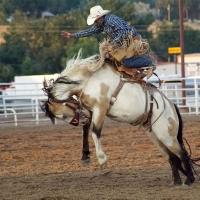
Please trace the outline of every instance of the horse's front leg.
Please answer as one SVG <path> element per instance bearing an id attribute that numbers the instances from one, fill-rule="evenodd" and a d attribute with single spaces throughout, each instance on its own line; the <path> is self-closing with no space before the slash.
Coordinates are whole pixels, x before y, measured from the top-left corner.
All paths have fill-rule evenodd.
<path id="1" fill-rule="evenodd" d="M 100 138 L 101 136 L 101 132 L 104 121 L 105 115 L 103 113 L 99 112 L 98 115 L 99 116 L 95 116 L 94 112 L 93 115 L 93 123 L 92 138 L 93 138 L 96 150 L 96 154 L 98 161 L 99 164 L 101 169 L 105 168 L 105 167 L 107 163 L 107 157 L 102 149 Z"/>
<path id="2" fill-rule="evenodd" d="M 88 141 L 90 127 L 91 123 L 92 116 L 92 112 L 90 112 L 90 116 L 89 121 L 85 124 L 84 124 L 82 129 L 83 139 L 83 143 L 82 154 L 81 163 L 83 166 L 87 165 L 90 161 L 89 153 L 90 155 L 89 146 L 89 139 Z"/>

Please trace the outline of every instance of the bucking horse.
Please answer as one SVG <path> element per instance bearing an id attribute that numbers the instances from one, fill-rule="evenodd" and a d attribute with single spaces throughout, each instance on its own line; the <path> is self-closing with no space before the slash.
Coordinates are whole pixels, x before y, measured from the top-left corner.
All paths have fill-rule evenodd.
<path id="1" fill-rule="evenodd" d="M 179 171 L 183 173 L 186 177 L 184 184 L 190 185 L 195 181 L 193 164 L 197 164 L 200 158 L 193 159 L 188 153 L 183 144 L 182 131 L 183 122 L 179 110 L 158 88 L 144 80 L 136 80 L 124 79 L 111 63 L 104 62 L 100 65 L 101 60 L 99 55 L 95 55 L 85 59 L 81 59 L 81 49 L 76 57 L 68 61 L 67 66 L 56 80 L 44 80 L 44 87 L 43 89 L 48 97 L 48 100 L 44 101 L 42 108 L 50 119 L 54 122 L 56 118 L 64 121 L 73 125 L 78 125 L 80 120 L 82 120 L 83 126 L 83 138 L 82 161 L 89 162 L 89 149 L 88 138 L 90 126 L 92 122 L 92 136 L 95 146 L 97 159 L 101 168 L 105 168 L 107 161 L 107 157 L 103 150 L 100 139 L 104 121 L 106 116 L 115 121 L 128 123 L 143 129 L 168 161 L 171 167 L 173 178 L 173 182 L 176 186 L 182 184 L 182 182 Z M 74 95 L 77 99 L 73 98 Z"/>

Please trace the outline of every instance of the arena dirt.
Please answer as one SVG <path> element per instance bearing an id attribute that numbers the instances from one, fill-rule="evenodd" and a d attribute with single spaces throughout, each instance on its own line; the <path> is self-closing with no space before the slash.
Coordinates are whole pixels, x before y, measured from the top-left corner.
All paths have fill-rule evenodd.
<path id="1" fill-rule="evenodd" d="M 82 167 L 80 163 L 82 144 L 81 128 L 77 127 L 75 128 L 67 124 L 63 124 L 53 125 L 49 124 L 44 126 L 25 126 L 21 125 L 17 127 L 12 126 L 8 127 L 0 127 L 0 200 L 76 200 L 87 200 L 91 199 L 98 200 L 122 200 L 126 199 L 135 200 L 196 200 L 200 199 L 200 178 L 196 175 L 196 182 L 191 186 L 172 186 L 172 179 L 171 170 L 168 163 L 143 131 L 138 131 L 137 128 L 126 124 L 106 120 L 102 133 L 102 143 L 103 149 L 108 157 L 108 162 L 106 170 L 100 170 L 95 155 L 94 145 L 90 132 L 90 151 L 91 163 Z M 200 157 L 200 116 L 193 115 L 184 117 L 184 131 L 183 135 L 189 143 L 191 148 L 193 157 Z M 130 150 L 126 158 L 120 159 L 137 137 L 139 138 Z M 197 174 L 200 174 L 200 167 L 195 167 Z M 108 175 L 104 173 L 113 170 Z M 181 178 L 185 181 L 185 176 Z"/>

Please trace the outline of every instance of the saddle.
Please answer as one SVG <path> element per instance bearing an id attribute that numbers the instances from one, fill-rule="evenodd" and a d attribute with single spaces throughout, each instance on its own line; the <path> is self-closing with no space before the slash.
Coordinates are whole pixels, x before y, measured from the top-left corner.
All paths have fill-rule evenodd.
<path id="1" fill-rule="evenodd" d="M 153 72 L 153 68 L 147 67 L 137 69 L 139 68 L 129 68 L 122 66 L 121 66 L 117 68 L 119 72 L 121 72 L 124 77 L 125 75 L 124 79 L 127 75 L 136 80 L 144 79 L 142 78 L 146 77 L 148 79 L 152 76 Z"/>
<path id="2" fill-rule="evenodd" d="M 146 77 L 148 79 L 152 76 L 154 68 L 152 67 L 135 68 L 131 68 L 125 67 L 113 57 L 109 55 L 109 57 L 105 58 L 105 62 L 112 65 L 115 69 L 121 73 L 121 77 L 126 79 L 133 80 L 137 80 L 135 81 L 142 80 Z"/>

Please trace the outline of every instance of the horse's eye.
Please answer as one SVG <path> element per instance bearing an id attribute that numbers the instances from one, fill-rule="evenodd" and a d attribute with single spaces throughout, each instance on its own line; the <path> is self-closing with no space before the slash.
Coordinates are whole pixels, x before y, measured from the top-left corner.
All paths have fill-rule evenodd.
<path id="1" fill-rule="evenodd" d="M 63 115 L 63 119 L 67 118 L 67 117 L 64 113 Z"/>

